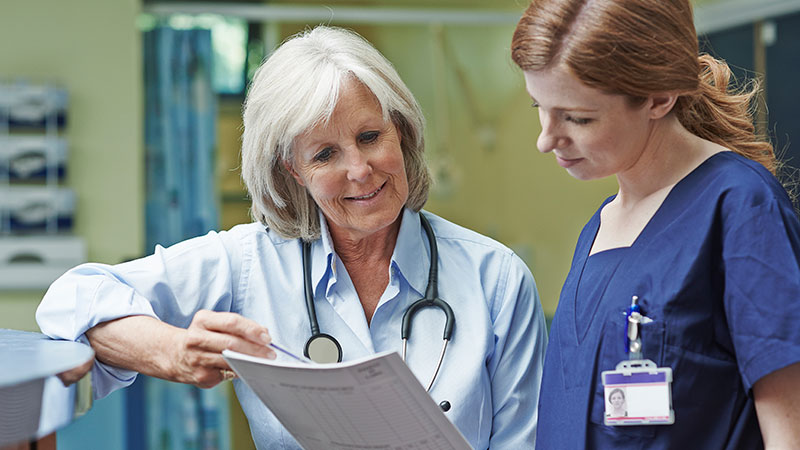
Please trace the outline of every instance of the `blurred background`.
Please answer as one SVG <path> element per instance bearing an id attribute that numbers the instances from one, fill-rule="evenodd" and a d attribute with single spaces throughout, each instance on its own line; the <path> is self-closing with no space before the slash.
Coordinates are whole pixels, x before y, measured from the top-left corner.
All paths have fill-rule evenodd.
<path id="1" fill-rule="evenodd" d="M 0 327 L 38 331 L 33 314 L 48 284 L 63 271 L 83 261 L 117 263 L 151 253 L 156 242 L 165 246 L 191 236 L 249 221 L 249 200 L 240 179 L 239 158 L 242 101 L 252 72 L 278 43 L 308 26 L 324 23 L 352 28 L 372 42 L 393 63 L 422 106 L 427 120 L 427 156 L 436 181 L 425 209 L 507 244 L 523 258 L 536 278 L 546 316 L 552 317 L 579 231 L 604 198 L 616 192 L 613 178 L 583 183 L 573 179 L 547 155 L 540 155 L 534 144 L 540 129 L 520 72 L 511 62 L 508 49 L 514 25 L 527 4 L 524 0 L 319 0 L 240 2 L 183 2 L 135 0 L 4 0 L 0 6 L 0 202 Z M 60 449 L 254 449 L 246 422 L 228 385 L 208 391 L 141 378 L 132 387 L 96 402 L 89 414 L 58 433 Z M 697 0 L 695 14 L 702 48 L 730 62 L 740 83 L 758 77 L 766 88 L 756 126 L 769 135 L 788 166 L 797 165 L 800 154 L 791 137 L 800 137 L 800 124 L 793 109 L 800 101 L 795 84 L 800 66 L 800 0 Z"/>

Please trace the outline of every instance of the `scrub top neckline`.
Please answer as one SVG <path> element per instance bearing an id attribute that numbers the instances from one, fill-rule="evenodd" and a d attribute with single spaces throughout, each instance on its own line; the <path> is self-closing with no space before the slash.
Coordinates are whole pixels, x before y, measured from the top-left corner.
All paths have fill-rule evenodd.
<path id="1" fill-rule="evenodd" d="M 692 178 L 708 163 L 718 155 L 728 153 L 735 153 L 728 150 L 714 153 L 703 161 L 677 182 L 673 186 L 662 202 L 634 240 L 629 246 L 623 246 L 615 247 L 603 250 L 594 254 L 590 253 L 597 236 L 601 223 L 601 212 L 605 206 L 616 198 L 617 194 L 612 195 L 606 199 L 596 213 L 596 222 L 594 225 L 593 237 L 586 254 L 586 258 L 590 257 L 596 254 L 608 251 L 633 248 L 637 246 L 637 244 L 648 231 L 648 228 L 652 228 L 653 224 L 657 222 L 657 217 L 663 214 L 662 212 L 670 201 L 674 193 L 679 190 L 679 186 L 685 184 L 686 180 Z M 593 223 L 595 218 L 592 217 Z"/>
<path id="2" fill-rule="evenodd" d="M 584 264 L 577 278 L 575 285 L 575 294 L 573 297 L 573 304 L 572 313 L 576 339 L 579 344 L 584 340 L 590 328 L 593 319 L 597 312 L 600 302 L 589 302 L 581 307 L 578 300 L 580 294 L 585 295 L 591 292 L 598 298 L 602 298 L 621 264 L 629 247 L 617 247 L 590 255 L 584 260 Z M 603 285 L 593 291 L 591 286 L 586 286 L 587 270 L 590 260 L 595 264 L 607 265 L 609 273 L 604 276 Z M 589 280 L 596 282 L 600 281 L 589 276 Z M 588 325 L 580 328 L 579 324 L 584 322 Z"/>
<path id="3" fill-rule="evenodd" d="M 731 154 L 731 151 L 721 151 L 710 156 L 702 162 L 674 185 L 645 226 L 630 246 L 617 247 L 602 251 L 619 250 L 626 250 L 640 247 L 651 242 L 649 235 L 666 226 L 675 219 L 674 215 L 662 218 L 668 211 L 672 210 L 672 206 L 690 180 L 700 175 L 715 157 L 722 154 Z M 600 309 L 598 305 L 589 306 L 595 310 L 587 319 L 586 323 L 580 328 L 584 330 L 583 334 L 578 332 L 577 313 L 577 306 L 578 284 L 576 284 L 570 292 L 569 306 L 572 310 L 568 315 L 572 323 L 570 327 L 563 327 L 571 331 L 570 342 L 576 346 L 580 346 L 595 321 L 596 314 Z M 588 258 L 592 256 L 590 252 L 600 227 L 600 214 L 603 208 L 617 196 L 614 194 L 606 199 L 587 224 L 586 230 L 591 233 L 592 238 L 586 240 L 576 253 L 581 258 L 579 262 L 573 269 L 582 274 L 585 269 Z M 614 274 L 609 278 L 608 286 L 621 274 L 625 275 L 630 270 L 629 261 L 624 251 L 614 268 Z"/>

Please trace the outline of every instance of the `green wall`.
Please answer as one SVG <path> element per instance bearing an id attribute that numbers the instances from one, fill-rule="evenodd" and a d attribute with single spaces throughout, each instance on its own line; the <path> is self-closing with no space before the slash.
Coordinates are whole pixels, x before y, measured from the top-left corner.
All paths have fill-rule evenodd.
<path id="1" fill-rule="evenodd" d="M 76 191 L 77 197 L 75 234 L 86 238 L 89 260 L 112 263 L 142 254 L 144 227 L 143 215 L 142 70 L 140 36 L 134 24 L 141 4 L 137 0 L 27 0 L 23 1 L 4 1 L 0 9 L 0 79 L 11 81 L 19 79 L 59 84 L 69 92 L 68 123 L 66 134 L 70 148 L 67 185 Z M 32 315 L 44 291 L 0 292 L 0 328 L 38 330 Z"/>

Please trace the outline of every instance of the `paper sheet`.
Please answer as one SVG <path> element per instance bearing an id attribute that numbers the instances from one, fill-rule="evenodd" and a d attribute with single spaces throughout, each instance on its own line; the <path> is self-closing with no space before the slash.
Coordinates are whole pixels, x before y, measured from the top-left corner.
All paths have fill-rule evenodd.
<path id="1" fill-rule="evenodd" d="M 281 363 L 225 350 L 223 356 L 235 372 L 258 396 L 302 446 L 308 450 L 398 449 L 419 450 L 459 450 L 471 448 L 455 426 L 450 422 L 402 360 L 397 353 L 380 353 L 363 359 L 337 364 L 305 364 Z"/>

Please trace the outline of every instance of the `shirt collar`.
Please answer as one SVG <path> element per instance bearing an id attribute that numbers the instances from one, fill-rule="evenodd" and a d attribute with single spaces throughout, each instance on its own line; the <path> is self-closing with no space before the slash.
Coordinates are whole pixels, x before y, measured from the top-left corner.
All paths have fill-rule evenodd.
<path id="1" fill-rule="evenodd" d="M 402 276 L 411 287 L 422 297 L 426 288 L 430 262 L 429 243 L 420 222 L 419 213 L 404 207 L 397 240 L 392 257 L 391 268 L 397 275 Z M 326 287 L 330 288 L 337 279 L 334 258 L 334 251 L 331 236 L 325 219 L 321 212 L 319 213 L 321 238 L 313 243 L 311 255 L 312 265 L 312 285 L 317 289 L 327 273 L 331 274 Z M 326 264 L 312 263 L 317 261 L 326 261 Z"/>
<path id="2" fill-rule="evenodd" d="M 312 265 L 311 277 L 312 284 L 315 288 L 315 292 L 325 275 L 329 270 L 332 275 L 332 281 L 336 281 L 336 271 L 333 256 L 334 255 L 332 241 L 326 221 L 320 210 L 319 214 L 320 232 L 321 238 L 312 243 L 311 259 Z M 324 264 L 317 263 L 320 261 L 325 261 Z"/>
<path id="3" fill-rule="evenodd" d="M 414 289 L 423 297 L 427 284 L 428 269 L 430 264 L 430 256 L 427 238 L 421 226 L 419 214 L 421 214 L 404 207 L 399 233 L 392 259 L 392 265 L 413 289 Z"/>

